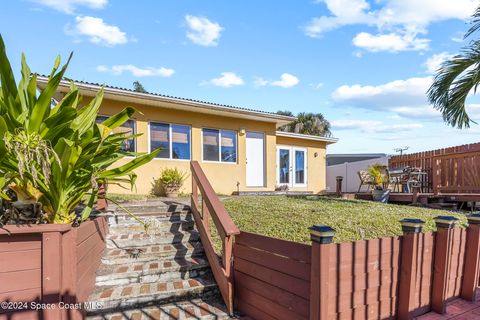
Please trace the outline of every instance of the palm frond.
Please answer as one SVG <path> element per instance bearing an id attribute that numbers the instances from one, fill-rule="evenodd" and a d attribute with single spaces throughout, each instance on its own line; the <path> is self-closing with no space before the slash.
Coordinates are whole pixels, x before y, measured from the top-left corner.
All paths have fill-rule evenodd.
<path id="1" fill-rule="evenodd" d="M 439 110 L 442 114 L 444 121 L 453 127 L 462 128 L 468 128 L 471 123 L 475 123 L 469 116 L 466 111 L 465 104 L 467 96 L 472 90 L 475 91 L 480 81 L 480 71 L 479 67 L 480 59 L 480 44 L 478 41 L 473 43 L 470 47 L 463 49 L 460 54 L 443 63 L 435 76 L 432 84 L 427 93 L 428 99 L 435 109 Z"/>

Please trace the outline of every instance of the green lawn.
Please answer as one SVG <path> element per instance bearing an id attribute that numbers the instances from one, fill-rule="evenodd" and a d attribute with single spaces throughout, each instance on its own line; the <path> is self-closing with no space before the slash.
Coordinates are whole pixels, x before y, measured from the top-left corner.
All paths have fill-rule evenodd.
<path id="1" fill-rule="evenodd" d="M 399 219 L 407 218 L 419 218 L 425 221 L 424 232 L 436 230 L 433 218 L 439 215 L 454 215 L 461 219 L 459 224 L 465 227 L 466 219 L 464 214 L 402 205 L 381 204 L 368 201 L 338 199 L 326 197 L 294 198 L 283 196 L 243 196 L 239 197 L 231 197 L 223 199 L 224 204 L 234 221 L 241 230 L 297 242 L 310 244 L 310 237 L 308 229 L 312 225 L 322 223 L 330 226 L 337 231 L 333 241 L 340 242 L 378 238 L 387 236 L 402 235 Z"/>

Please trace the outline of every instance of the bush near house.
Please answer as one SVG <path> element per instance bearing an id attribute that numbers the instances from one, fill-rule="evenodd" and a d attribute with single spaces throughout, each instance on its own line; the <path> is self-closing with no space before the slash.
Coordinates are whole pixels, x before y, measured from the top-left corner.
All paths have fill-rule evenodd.
<path id="1" fill-rule="evenodd" d="M 310 236 L 308 228 L 315 224 L 325 224 L 337 230 L 333 241 L 342 242 L 402 235 L 400 220 L 404 218 L 419 218 L 426 222 L 424 228 L 425 232 L 436 230 L 433 218 L 437 216 L 448 214 L 460 218 L 459 225 L 466 226 L 466 219 L 464 214 L 410 206 L 404 206 L 356 200 L 347 200 L 325 197 L 297 198 L 282 196 L 247 196 L 243 197 L 230 197 L 223 200 L 225 207 L 240 230 L 264 235 L 276 238 L 310 244 Z"/>

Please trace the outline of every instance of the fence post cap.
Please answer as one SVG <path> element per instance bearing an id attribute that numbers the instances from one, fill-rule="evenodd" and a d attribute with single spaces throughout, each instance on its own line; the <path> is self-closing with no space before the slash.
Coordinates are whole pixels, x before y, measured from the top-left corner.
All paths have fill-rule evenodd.
<path id="1" fill-rule="evenodd" d="M 405 233 L 420 233 L 422 230 L 422 228 L 425 223 L 426 222 L 420 219 L 410 218 L 406 218 L 401 220 L 400 221 L 400 222 L 402 226 L 402 231 Z"/>
<path id="2" fill-rule="evenodd" d="M 434 218 L 437 228 L 442 228 L 449 229 L 453 227 L 455 223 L 459 220 L 457 217 L 451 216 L 438 216 Z"/>
<path id="3" fill-rule="evenodd" d="M 309 227 L 311 238 L 312 241 L 317 242 L 323 244 L 327 244 L 332 242 L 334 234 L 335 234 L 335 230 L 329 226 L 322 224 L 317 224 L 319 225 L 314 225 L 311 227 Z"/>
<path id="4" fill-rule="evenodd" d="M 336 176 L 337 181 L 338 180 L 343 179 L 343 176 Z"/>
<path id="5" fill-rule="evenodd" d="M 480 213 L 472 213 L 467 215 L 467 219 L 469 224 L 480 224 Z"/>

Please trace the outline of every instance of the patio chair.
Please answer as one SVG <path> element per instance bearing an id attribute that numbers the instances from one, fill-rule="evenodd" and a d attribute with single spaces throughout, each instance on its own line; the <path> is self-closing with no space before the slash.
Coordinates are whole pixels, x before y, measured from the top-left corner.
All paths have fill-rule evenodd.
<path id="1" fill-rule="evenodd" d="M 374 183 L 373 178 L 366 170 L 361 170 L 356 173 L 358 174 L 360 181 L 360 186 L 359 184 L 358 192 L 360 192 L 361 188 L 363 185 L 367 185 L 367 191 L 371 190 L 370 189 L 370 187 L 372 187 Z"/>

